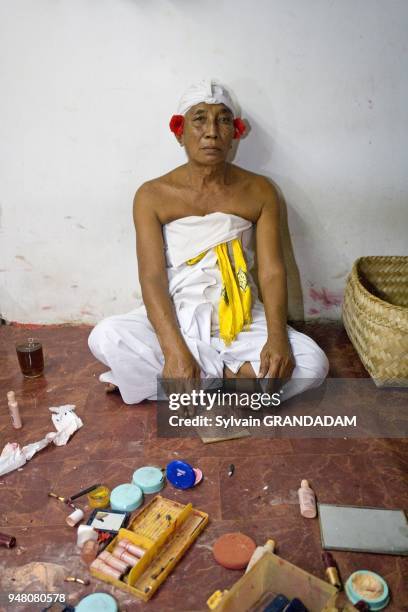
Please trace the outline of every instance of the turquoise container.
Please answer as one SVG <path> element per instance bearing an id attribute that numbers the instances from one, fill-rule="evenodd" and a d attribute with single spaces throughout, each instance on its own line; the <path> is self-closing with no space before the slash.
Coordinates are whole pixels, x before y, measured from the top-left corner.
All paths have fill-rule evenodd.
<path id="1" fill-rule="evenodd" d="M 113 510 L 131 512 L 138 508 L 143 502 L 143 491 L 137 486 L 133 484 L 121 484 L 112 490 L 110 498 L 110 505 Z"/>
<path id="2" fill-rule="evenodd" d="M 381 610 L 387 606 L 390 600 L 388 585 L 381 576 L 373 572 L 366 570 L 359 570 L 350 575 L 345 584 L 345 591 L 347 596 L 353 605 L 359 601 L 364 601 L 368 605 L 370 610 L 376 611 Z M 355 591 L 353 585 L 353 580 L 360 575 L 367 575 L 372 577 L 381 583 L 383 590 L 381 596 L 375 599 L 366 599 Z"/>
<path id="3" fill-rule="evenodd" d="M 112 596 L 106 593 L 94 593 L 87 596 L 81 600 L 75 608 L 75 612 L 118 612 L 118 607 L 116 601 Z"/>
<path id="4" fill-rule="evenodd" d="M 165 482 L 165 478 L 163 472 L 158 468 L 154 466 L 145 466 L 136 470 L 133 475 L 132 483 L 137 486 L 146 494 L 156 493 L 162 490 L 164 486 Z"/>

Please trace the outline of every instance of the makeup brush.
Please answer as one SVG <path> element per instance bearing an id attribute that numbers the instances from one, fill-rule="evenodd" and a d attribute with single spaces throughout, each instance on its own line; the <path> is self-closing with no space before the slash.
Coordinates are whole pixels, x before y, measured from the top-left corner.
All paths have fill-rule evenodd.
<path id="1" fill-rule="evenodd" d="M 92 491 L 101 486 L 101 484 L 99 483 L 90 486 L 67 498 L 67 501 L 72 501 Z"/>

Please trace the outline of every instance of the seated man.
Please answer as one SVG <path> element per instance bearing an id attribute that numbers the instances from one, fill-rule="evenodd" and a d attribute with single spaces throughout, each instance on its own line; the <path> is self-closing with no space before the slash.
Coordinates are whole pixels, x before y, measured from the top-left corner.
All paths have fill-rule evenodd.
<path id="1" fill-rule="evenodd" d="M 180 101 L 179 114 L 172 117 L 170 127 L 187 155 L 188 161 L 163 176 L 144 183 L 137 191 L 134 202 L 134 220 L 136 229 L 139 276 L 144 304 L 128 314 L 109 317 L 97 325 L 90 334 L 89 346 L 95 356 L 110 369 L 99 378 L 113 388 L 118 387 L 125 403 L 130 404 L 156 398 L 158 376 L 169 379 L 202 378 L 246 378 L 265 377 L 291 379 L 284 386 L 282 400 L 321 383 L 329 370 L 326 356 L 313 340 L 287 326 L 287 284 L 279 231 L 279 201 L 276 189 L 266 178 L 226 162 L 234 138 L 239 138 L 245 130 L 245 124 L 238 118 L 234 102 L 224 86 L 213 80 L 198 83 L 189 88 Z M 254 260 L 251 238 L 254 228 L 256 232 L 256 249 L 259 283 L 264 303 L 257 298 L 257 289 L 251 276 Z"/>

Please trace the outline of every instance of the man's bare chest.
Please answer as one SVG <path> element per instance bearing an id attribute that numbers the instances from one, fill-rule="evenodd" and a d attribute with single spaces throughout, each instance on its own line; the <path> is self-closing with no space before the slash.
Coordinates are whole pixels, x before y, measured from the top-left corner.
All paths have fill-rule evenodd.
<path id="1" fill-rule="evenodd" d="M 258 219 L 260 206 L 249 197 L 247 190 L 234 189 L 216 192 L 207 192 L 201 193 L 193 192 L 174 195 L 166 202 L 166 207 L 161 210 L 162 223 L 167 223 L 173 220 L 189 216 L 204 216 L 216 212 L 220 212 L 228 214 L 233 214 L 247 219 L 255 223 Z"/>

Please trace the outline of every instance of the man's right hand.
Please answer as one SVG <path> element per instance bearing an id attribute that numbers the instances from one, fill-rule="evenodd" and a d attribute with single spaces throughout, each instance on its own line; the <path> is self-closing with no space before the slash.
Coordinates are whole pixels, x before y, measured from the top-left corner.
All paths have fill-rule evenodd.
<path id="1" fill-rule="evenodd" d="M 192 390 L 200 386 L 201 373 L 200 366 L 187 348 L 173 351 L 165 355 L 165 363 L 162 374 L 163 379 L 173 381 L 163 384 L 167 394 L 172 393 L 187 393 L 191 394 Z"/>

